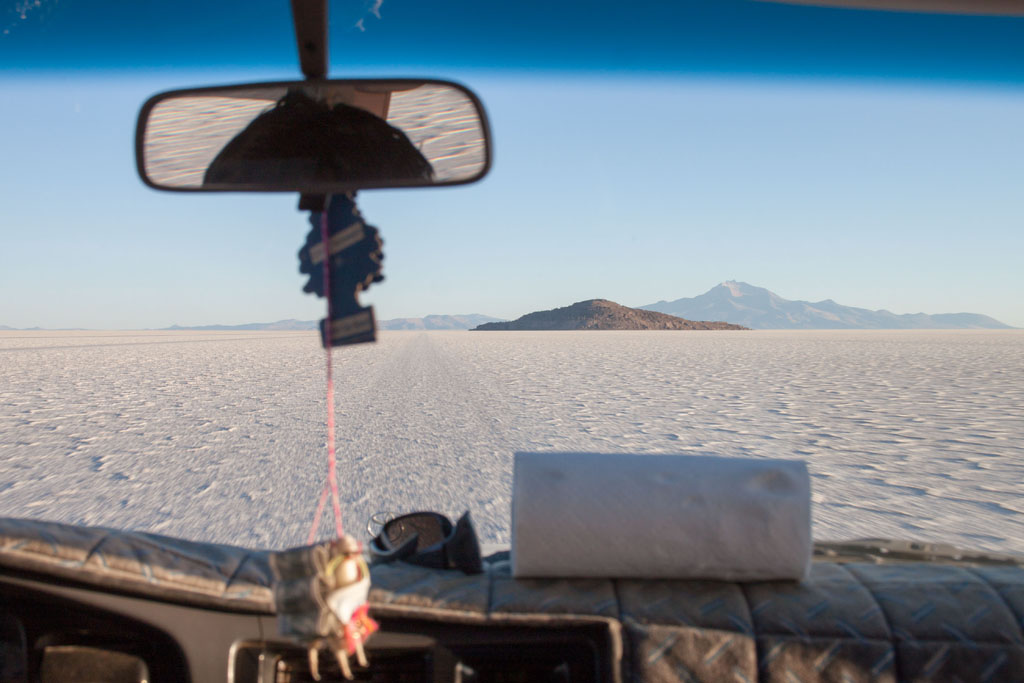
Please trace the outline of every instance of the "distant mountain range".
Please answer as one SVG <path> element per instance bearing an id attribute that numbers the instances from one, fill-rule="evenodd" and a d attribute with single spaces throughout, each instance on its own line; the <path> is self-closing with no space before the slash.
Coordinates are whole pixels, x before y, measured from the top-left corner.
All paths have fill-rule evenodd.
<path id="1" fill-rule="evenodd" d="M 483 323 L 499 321 L 503 319 L 479 314 L 469 314 L 465 315 L 429 315 L 423 318 L 402 318 L 377 321 L 380 330 L 468 330 Z M 176 325 L 163 329 L 169 331 L 280 331 L 313 330 L 319 329 L 319 321 L 305 321 L 293 319 L 288 319 L 269 323 L 253 323 L 237 325 L 212 325 L 187 327 Z"/>
<path id="2" fill-rule="evenodd" d="M 654 303 L 627 310 L 656 312 L 678 317 L 688 321 L 720 321 L 754 329 L 1014 329 L 1008 325 L 988 316 L 972 313 L 924 314 L 896 314 L 886 310 L 873 310 L 841 305 L 830 299 L 817 302 L 784 299 L 767 289 L 736 281 L 729 280 L 698 296 Z M 461 315 L 431 315 L 421 318 L 400 318 L 378 321 L 378 327 L 384 330 L 542 329 L 521 327 L 490 327 L 489 323 L 504 323 L 503 319 L 479 314 Z M 289 319 L 268 323 L 253 323 L 237 325 L 171 326 L 163 330 L 202 331 L 317 330 L 319 322 Z M 568 310 L 571 306 L 551 311 L 533 313 L 507 324 L 512 325 L 548 324 L 540 322 L 541 318 L 526 318 Z M 15 331 L 40 330 L 44 328 L 15 328 L 0 324 L 0 330 Z M 604 300 L 590 300 L 572 306 L 599 302 L 620 306 Z M 600 328 L 548 327 L 543 329 L 612 329 Z M 591 324 L 598 325 L 601 315 L 590 315 Z M 614 324 L 627 324 L 624 317 Z M 560 324 L 571 324 L 563 320 Z"/>
<path id="3" fill-rule="evenodd" d="M 423 318 L 398 318 L 379 322 L 380 329 L 389 330 L 469 330 L 482 324 L 503 321 L 503 319 L 479 314 L 469 314 L 465 315 L 429 315 Z"/>
<path id="4" fill-rule="evenodd" d="M 694 321 L 652 311 L 629 308 L 607 300 L 595 299 L 575 303 L 570 306 L 527 314 L 514 321 L 485 323 L 477 327 L 473 331 L 542 330 L 723 330 L 727 329 L 738 330 L 745 328 L 730 323 Z"/>
<path id="5" fill-rule="evenodd" d="M 45 328 L 37 326 L 28 328 L 17 328 L 4 325 L 0 325 L 0 331 L 85 331 L 87 328 Z"/>
<path id="6" fill-rule="evenodd" d="M 266 330 L 275 331 L 294 331 L 315 330 L 319 329 L 319 321 L 305 321 L 293 319 L 287 319 L 269 323 L 254 323 L 234 325 L 221 325 L 187 326 L 173 325 L 160 331 L 262 331 Z"/>
<path id="7" fill-rule="evenodd" d="M 755 329 L 1013 329 L 1009 326 L 988 316 L 973 313 L 927 314 L 895 314 L 886 310 L 871 310 L 841 305 L 830 299 L 816 302 L 786 300 L 766 289 L 735 281 L 726 281 L 696 297 L 657 302 L 638 308 L 694 319 L 722 320 Z"/>

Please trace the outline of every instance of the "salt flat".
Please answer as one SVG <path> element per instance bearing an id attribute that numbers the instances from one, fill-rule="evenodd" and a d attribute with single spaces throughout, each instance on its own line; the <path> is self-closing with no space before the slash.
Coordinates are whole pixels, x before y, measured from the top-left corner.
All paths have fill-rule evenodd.
<path id="1" fill-rule="evenodd" d="M 471 508 L 484 542 L 508 542 L 512 453 L 517 450 L 691 453 L 806 459 L 813 476 L 815 538 L 896 537 L 950 542 L 971 548 L 1024 552 L 1024 332 L 961 331 L 565 332 L 382 332 L 379 343 L 335 351 L 340 476 L 347 529 L 361 533 L 372 512 L 434 509 L 456 514 Z M 0 515 L 139 529 L 203 540 L 269 548 L 303 543 L 325 472 L 323 352 L 311 332 L 0 332 Z"/>

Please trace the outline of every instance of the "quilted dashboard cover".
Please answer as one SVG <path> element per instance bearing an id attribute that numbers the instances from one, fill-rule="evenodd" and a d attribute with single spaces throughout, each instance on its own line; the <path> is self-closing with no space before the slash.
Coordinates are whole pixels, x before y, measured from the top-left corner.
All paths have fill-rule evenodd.
<path id="1" fill-rule="evenodd" d="M 372 567 L 371 605 L 374 615 L 477 624 L 568 625 L 599 622 L 607 625 L 621 680 L 650 681 L 1024 681 L 1024 568 L 1017 566 L 956 566 L 927 563 L 883 564 L 818 561 L 805 582 L 732 583 L 711 581 L 571 580 L 514 580 L 505 561 L 495 561 L 485 574 L 473 576 L 397 563 Z M 31 520 L 0 519 L 0 571 L 28 572 L 64 578 L 75 583 L 205 607 L 273 614 L 274 587 L 268 552 L 184 541 L 152 534 L 71 526 Z"/>
<path id="2" fill-rule="evenodd" d="M 631 580 L 515 580 L 505 564 L 479 577 L 396 564 L 374 567 L 371 597 L 375 614 L 479 622 L 523 623 L 524 618 L 549 624 L 606 621 L 619 644 L 622 679 L 636 681 L 735 682 L 890 681 L 1024 681 L 1024 568 L 943 566 L 923 563 L 882 565 L 862 563 L 815 562 L 808 580 L 801 582 L 734 583 L 709 581 Z"/>
<path id="3" fill-rule="evenodd" d="M 17 570 L 40 573 L 106 589 L 199 606 L 238 611 L 273 612 L 272 575 L 265 551 L 254 551 L 232 546 L 191 542 L 160 535 L 95 527 L 74 526 L 35 520 L 0 518 L 0 566 Z"/>

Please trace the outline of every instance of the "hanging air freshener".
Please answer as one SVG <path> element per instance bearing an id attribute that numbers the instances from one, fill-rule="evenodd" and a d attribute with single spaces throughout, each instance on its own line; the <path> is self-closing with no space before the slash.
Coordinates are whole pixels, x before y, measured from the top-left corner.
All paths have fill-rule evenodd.
<path id="1" fill-rule="evenodd" d="M 372 307 L 359 306 L 357 295 L 374 283 L 382 281 L 381 264 L 383 258 L 382 241 L 376 228 L 365 223 L 351 195 L 331 195 L 324 211 L 312 211 L 310 218 L 312 228 L 303 247 L 299 250 L 300 272 L 311 276 L 303 291 L 323 297 L 328 294 L 328 317 L 321 322 L 321 334 L 324 347 L 375 341 L 376 326 Z M 326 217 L 326 232 L 322 228 L 322 221 Z M 328 266 L 324 273 L 325 262 Z"/>

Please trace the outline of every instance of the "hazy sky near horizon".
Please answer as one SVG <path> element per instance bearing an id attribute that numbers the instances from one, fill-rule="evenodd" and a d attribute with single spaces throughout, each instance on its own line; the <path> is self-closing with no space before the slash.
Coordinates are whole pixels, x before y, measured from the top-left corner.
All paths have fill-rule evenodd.
<path id="1" fill-rule="evenodd" d="M 352 42 L 382 35 L 391 53 L 337 52 L 350 66 L 331 75 L 429 75 L 457 79 L 480 93 L 491 119 L 496 163 L 490 176 L 475 186 L 432 190 L 366 191 L 358 205 L 385 238 L 385 281 L 362 295 L 381 319 L 443 313 L 481 313 L 508 318 L 585 299 L 602 297 L 633 306 L 700 294 L 725 279 L 743 280 L 791 299 L 821 300 L 900 313 L 977 312 L 1024 328 L 1024 135 L 1024 52 L 999 47 L 1004 24 L 970 23 L 1002 72 L 985 82 L 950 67 L 925 74 L 911 57 L 900 58 L 895 80 L 883 80 L 884 67 L 849 55 L 825 53 L 819 73 L 784 63 L 799 58 L 767 45 L 765 54 L 782 55 L 763 72 L 711 60 L 712 51 L 656 56 L 661 68 L 614 67 L 594 47 L 594 69 L 574 62 L 586 45 L 541 65 L 482 49 L 476 61 L 411 49 L 395 58 L 393 43 L 420 20 L 414 3 L 390 0 L 374 16 L 372 2 L 344 4 L 334 32 Z M 170 47 L 187 38 L 167 30 L 148 52 L 136 35 L 128 50 L 101 49 L 132 27 L 97 23 L 91 42 L 70 29 L 81 3 L 42 3 L 23 18 L 2 17 L 0 44 L 0 124 L 7 133 L 0 156 L 0 326 L 139 328 L 320 318 L 324 302 L 303 293 L 296 255 L 309 226 L 293 195 L 182 195 L 150 191 L 136 178 L 133 157 L 134 117 L 149 94 L 174 87 L 297 77 L 288 21 L 250 26 L 281 37 L 257 58 L 239 53 L 214 54 L 205 68 Z M 961 26 L 933 21 L 934 42 L 981 59 L 963 40 Z M 798 8 L 754 9 L 745 23 L 803 17 Z M 63 57 L 36 48 L 56 41 L 68 46 Z M 728 27 L 728 16 L 704 18 Z M 928 58 L 929 42 L 915 53 Z"/>

